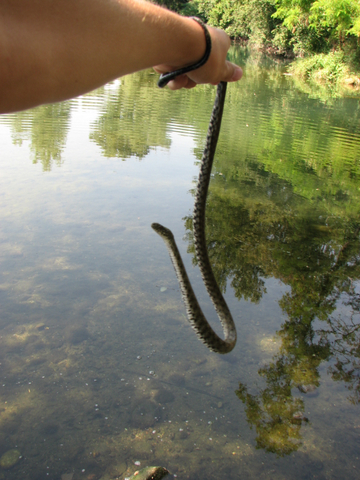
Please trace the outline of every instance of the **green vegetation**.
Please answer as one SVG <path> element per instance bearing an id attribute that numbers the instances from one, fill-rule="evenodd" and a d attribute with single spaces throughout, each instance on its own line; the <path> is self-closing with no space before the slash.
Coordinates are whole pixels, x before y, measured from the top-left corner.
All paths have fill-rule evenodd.
<path id="1" fill-rule="evenodd" d="M 161 3 L 185 15 L 197 15 L 211 25 L 224 29 L 233 39 L 242 41 L 271 53 L 291 58 L 298 57 L 302 58 L 291 69 L 292 74 L 321 83 L 339 84 L 343 83 L 353 87 L 360 87 L 360 2 L 355 0 L 190 0 L 186 1 L 162 0 Z"/>
<path id="2" fill-rule="evenodd" d="M 351 94 L 359 90 L 360 82 L 359 74 L 352 70 L 343 51 L 340 50 L 335 52 L 330 52 L 327 54 L 322 53 L 318 54 L 294 61 L 289 68 L 289 72 L 297 78 L 298 82 L 298 87 L 302 90 L 306 91 L 306 85 L 310 83 L 316 88 L 324 87 L 331 95 L 329 96 L 336 97 Z"/>

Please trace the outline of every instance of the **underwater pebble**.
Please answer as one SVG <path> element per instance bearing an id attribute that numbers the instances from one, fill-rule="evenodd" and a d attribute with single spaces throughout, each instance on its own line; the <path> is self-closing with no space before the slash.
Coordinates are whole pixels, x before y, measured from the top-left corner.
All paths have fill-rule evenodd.
<path id="1" fill-rule="evenodd" d="M 302 384 L 300 385 L 298 385 L 298 387 L 299 391 L 308 395 L 309 396 L 316 396 L 320 393 L 319 392 L 316 385 L 312 384 L 306 384 L 308 385 Z"/>
<path id="2" fill-rule="evenodd" d="M 157 466 L 157 467 L 151 466 L 153 467 L 146 467 L 143 469 L 137 472 L 133 475 L 132 476 L 127 478 L 127 480 L 160 480 L 169 473 L 165 468 Z"/>
<path id="3" fill-rule="evenodd" d="M 12 449 L 4 453 L 0 458 L 0 466 L 5 469 L 8 469 L 12 467 L 18 462 L 21 457 L 21 453 L 16 449 Z"/>
<path id="4" fill-rule="evenodd" d="M 166 287 L 161 287 L 160 290 L 161 293 L 165 292 L 167 289 Z"/>
<path id="5" fill-rule="evenodd" d="M 74 475 L 73 473 L 68 473 L 70 474 L 62 474 L 61 476 L 61 480 L 72 480 Z"/>

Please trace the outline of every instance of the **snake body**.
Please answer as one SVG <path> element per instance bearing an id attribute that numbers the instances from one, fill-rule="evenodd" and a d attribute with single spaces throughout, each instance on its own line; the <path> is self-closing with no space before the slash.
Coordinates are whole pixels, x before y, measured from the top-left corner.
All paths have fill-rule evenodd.
<path id="1" fill-rule="evenodd" d="M 173 235 L 170 230 L 157 223 L 150 225 L 160 235 L 168 249 L 179 283 L 183 299 L 186 307 L 188 319 L 197 335 L 210 350 L 223 354 L 230 352 L 235 346 L 237 335 L 233 319 L 215 278 L 210 262 L 207 249 L 205 231 L 205 216 L 206 202 L 212 167 L 220 128 L 227 86 L 226 82 L 221 82 L 218 86 L 207 135 L 197 186 L 193 216 L 193 232 L 195 249 L 199 267 L 204 283 L 223 327 L 224 339 L 220 338 L 214 331 L 205 317 L 194 293 Z"/>

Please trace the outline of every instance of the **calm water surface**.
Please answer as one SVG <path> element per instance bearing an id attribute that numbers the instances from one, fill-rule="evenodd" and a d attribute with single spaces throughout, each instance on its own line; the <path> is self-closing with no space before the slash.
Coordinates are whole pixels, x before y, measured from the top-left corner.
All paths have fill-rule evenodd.
<path id="1" fill-rule="evenodd" d="M 198 168 L 215 91 L 207 86 L 184 92 L 159 91 L 151 71 L 127 77 L 79 99 L 0 117 L 1 166 L 0 183 L 0 455 L 16 448 L 21 457 L 11 469 L 0 469 L 0 479 L 109 480 L 126 478 L 138 468 L 155 464 L 166 466 L 175 478 L 196 480 L 245 479 L 358 479 L 360 464 L 360 258 L 359 254 L 360 166 L 360 110 L 357 98 L 330 99 L 315 92 L 304 92 L 276 64 L 265 66 L 250 57 L 241 83 L 229 86 L 222 129 L 207 208 L 207 236 L 212 264 L 234 317 L 240 338 L 234 351 L 226 356 L 215 355 L 199 342 L 186 320 L 177 281 L 164 244 L 149 226 L 157 221 L 172 229 L 204 311 L 219 332 L 218 322 L 203 286 L 194 256 L 191 216 Z"/>

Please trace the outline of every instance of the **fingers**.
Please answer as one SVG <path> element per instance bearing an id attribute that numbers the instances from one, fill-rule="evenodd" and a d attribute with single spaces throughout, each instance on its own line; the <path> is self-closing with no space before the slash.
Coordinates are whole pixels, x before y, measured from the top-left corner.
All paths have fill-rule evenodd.
<path id="1" fill-rule="evenodd" d="M 198 83 L 191 79 L 186 75 L 180 75 L 168 83 L 168 88 L 175 91 L 176 90 L 183 88 L 189 89 L 194 88 Z M 230 62 L 226 62 L 227 70 L 226 68 L 226 73 L 220 81 L 229 82 L 236 82 L 242 78 L 243 72 L 241 68 L 237 65 Z M 220 82 L 210 82 L 214 85 Z M 157 72 L 158 70 L 156 67 L 155 69 Z"/>
<path id="2" fill-rule="evenodd" d="M 237 65 L 230 62 L 226 61 L 226 67 L 222 73 L 220 80 L 213 82 L 215 81 L 209 82 L 213 85 L 217 85 L 221 82 L 234 82 L 238 81 L 242 78 L 243 72 L 241 68 Z"/>
<path id="3" fill-rule="evenodd" d="M 243 72 L 241 68 L 237 65 L 229 62 L 227 62 L 228 66 L 228 74 L 224 80 L 222 81 L 230 82 L 234 82 L 239 80 L 242 78 Z"/>
<path id="4" fill-rule="evenodd" d="M 240 67 L 226 59 L 231 43 L 229 36 L 224 31 L 217 28 L 208 27 L 212 40 L 212 50 L 210 58 L 203 68 L 207 73 L 208 75 L 212 75 L 215 77 L 215 81 L 211 81 L 212 84 L 217 84 L 221 81 L 226 82 L 232 82 L 240 80 L 242 76 L 242 71 Z"/>
<path id="5" fill-rule="evenodd" d="M 168 85 L 169 89 L 173 90 L 177 90 L 183 88 L 189 89 L 193 88 L 198 84 L 192 80 L 186 75 L 180 75 L 168 83 Z"/>

